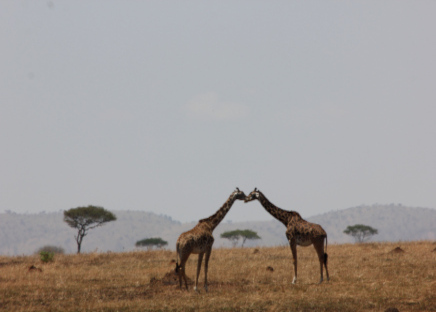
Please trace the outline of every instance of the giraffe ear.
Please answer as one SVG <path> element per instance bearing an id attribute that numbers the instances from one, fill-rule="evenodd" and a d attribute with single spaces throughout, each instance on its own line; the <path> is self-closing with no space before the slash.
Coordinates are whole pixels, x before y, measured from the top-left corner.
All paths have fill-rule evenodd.
<path id="1" fill-rule="evenodd" d="M 256 186 L 254 190 L 255 192 L 258 191 Z"/>
<path id="2" fill-rule="evenodd" d="M 240 191 L 238 187 L 237 186 L 236 189 L 239 193 Z"/>

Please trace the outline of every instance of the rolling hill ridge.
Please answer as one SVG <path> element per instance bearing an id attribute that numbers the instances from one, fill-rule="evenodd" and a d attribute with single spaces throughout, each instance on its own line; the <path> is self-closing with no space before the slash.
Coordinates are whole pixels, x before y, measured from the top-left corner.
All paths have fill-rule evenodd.
<path id="1" fill-rule="evenodd" d="M 309 217 L 304 219 L 319 224 L 327 231 L 329 244 L 334 243 L 352 243 L 353 239 L 342 232 L 348 225 L 365 224 L 377 229 L 379 234 L 372 237 L 372 241 L 400 241 L 423 240 L 436 240 L 436 209 L 406 207 L 399 205 L 374 205 L 370 206 L 360 206 Z M 174 220 L 170 217 L 149 212 L 137 211 L 113 211 L 117 217 L 117 221 L 106 224 L 101 227 L 91 230 L 84 239 L 82 247 L 82 252 L 105 251 L 120 252 L 134 250 L 136 241 L 144 238 L 155 237 L 160 237 L 168 242 L 167 250 L 175 250 L 175 243 L 179 235 L 195 226 L 196 222 L 182 223 Z M 19 214 L 8 212 L 0 214 L 0 255 L 30 255 L 43 245 L 54 245 L 64 248 L 67 253 L 74 253 L 77 247 L 74 237 L 76 232 L 63 221 L 63 213 L 61 211 L 52 213 L 26 214 Z M 276 220 L 252 222 L 229 222 L 224 219 L 214 232 L 215 241 L 214 248 L 231 247 L 230 241 L 220 238 L 222 232 L 238 229 L 250 229 L 257 232 L 262 239 L 254 241 L 247 241 L 245 246 L 268 246 L 287 245 L 284 225 Z"/>

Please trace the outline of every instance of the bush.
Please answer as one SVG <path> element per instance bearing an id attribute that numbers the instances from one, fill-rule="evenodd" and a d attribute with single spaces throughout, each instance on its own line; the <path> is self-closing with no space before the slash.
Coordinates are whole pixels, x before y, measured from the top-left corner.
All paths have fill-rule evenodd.
<path id="1" fill-rule="evenodd" d="M 41 251 L 39 254 L 40 254 L 40 257 L 41 261 L 45 263 L 54 261 L 54 253 L 52 252 Z"/>

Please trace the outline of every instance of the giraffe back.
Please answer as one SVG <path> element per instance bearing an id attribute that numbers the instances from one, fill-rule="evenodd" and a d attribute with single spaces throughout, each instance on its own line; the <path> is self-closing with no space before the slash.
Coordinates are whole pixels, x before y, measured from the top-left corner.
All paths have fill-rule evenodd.
<path id="1" fill-rule="evenodd" d="M 188 251 L 195 254 L 202 253 L 206 252 L 208 250 L 212 247 L 214 240 L 211 229 L 209 228 L 208 224 L 203 222 L 199 222 L 194 228 L 186 232 L 182 233 L 179 237 L 177 241 L 177 246 L 182 249 L 186 252 Z"/>
<path id="2" fill-rule="evenodd" d="M 313 243 L 313 239 L 317 239 L 326 237 L 327 235 L 324 229 L 318 224 L 312 223 L 304 220 L 298 213 L 294 212 L 293 216 L 289 220 L 286 233 L 288 239 L 293 238 L 295 239 L 298 245 L 303 246 L 308 246 Z"/>

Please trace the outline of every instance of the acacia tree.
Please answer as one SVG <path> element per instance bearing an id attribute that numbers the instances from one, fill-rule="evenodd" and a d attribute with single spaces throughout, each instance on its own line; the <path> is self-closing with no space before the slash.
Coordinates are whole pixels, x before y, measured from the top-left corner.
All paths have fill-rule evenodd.
<path id="1" fill-rule="evenodd" d="M 161 248 L 169 243 L 160 238 L 148 238 L 136 242 L 135 246 L 138 247 L 147 247 L 147 249 L 150 249 L 154 247 L 152 246 L 156 246 L 157 248 Z"/>
<path id="2" fill-rule="evenodd" d="M 240 237 L 239 233 L 241 231 L 239 230 L 235 230 L 233 231 L 228 231 L 221 234 L 220 237 L 223 238 L 227 239 L 232 242 L 233 247 L 235 247 Z"/>
<path id="3" fill-rule="evenodd" d="M 75 236 L 76 241 L 78 246 L 77 253 L 79 254 L 81 250 L 81 246 L 83 239 L 88 233 L 89 230 L 95 228 L 104 224 L 105 223 L 116 220 L 116 216 L 110 211 L 106 210 L 103 207 L 93 206 L 90 205 L 86 207 L 80 207 L 74 208 L 64 211 L 64 220 L 69 226 L 78 230 L 78 232 Z"/>
<path id="4" fill-rule="evenodd" d="M 221 234 L 221 237 L 224 238 L 229 239 L 232 243 L 233 247 L 235 247 L 240 238 L 242 238 L 242 242 L 241 246 L 242 248 L 247 239 L 251 240 L 260 239 L 262 238 L 258 236 L 256 232 L 247 229 L 245 230 L 237 230 L 225 232 Z"/>
<path id="5" fill-rule="evenodd" d="M 372 236 L 378 234 L 378 230 L 366 225 L 361 224 L 357 224 L 353 226 L 349 226 L 342 232 L 346 234 L 353 236 L 355 240 L 355 242 L 360 243 L 362 243 L 368 240 Z"/>

